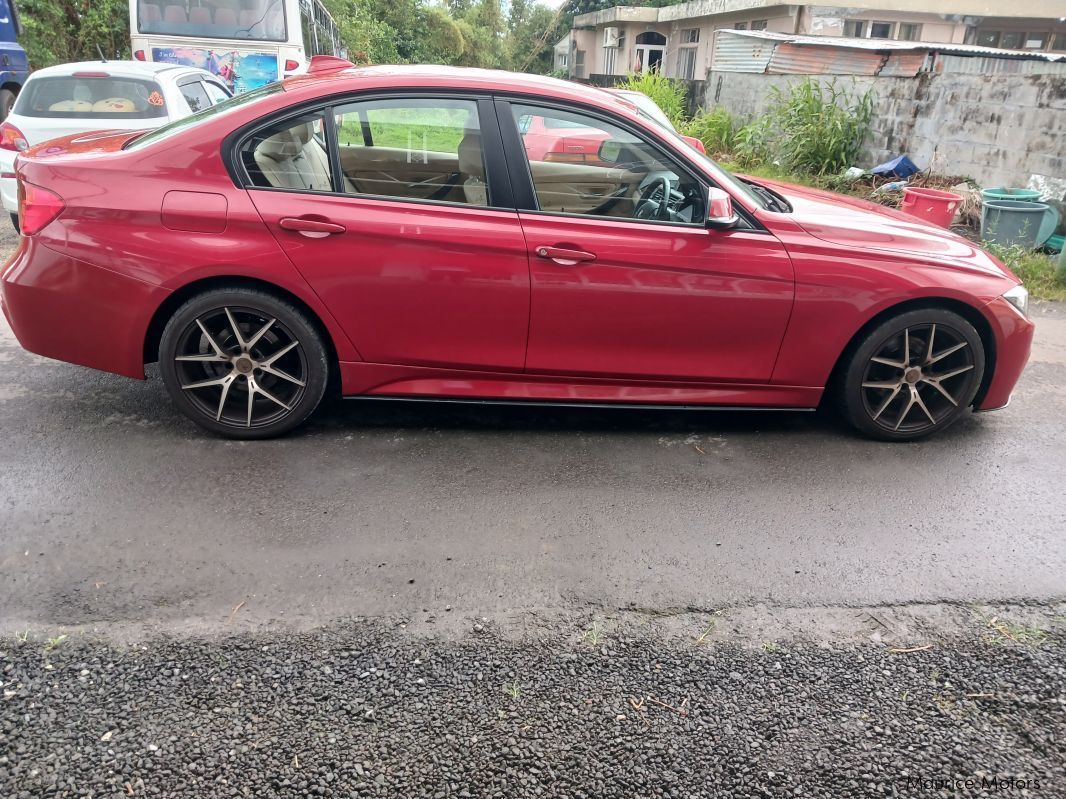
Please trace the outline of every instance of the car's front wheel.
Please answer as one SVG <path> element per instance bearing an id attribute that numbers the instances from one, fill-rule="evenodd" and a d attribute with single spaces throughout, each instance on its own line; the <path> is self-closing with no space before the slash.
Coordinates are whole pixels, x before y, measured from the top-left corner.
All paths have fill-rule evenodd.
<path id="1" fill-rule="evenodd" d="M 943 430 L 958 420 L 971 405 L 981 383 L 985 365 L 985 354 L 981 338 L 972 324 L 960 315 L 945 309 L 928 308 L 905 312 L 885 321 L 867 334 L 854 350 L 848 362 L 839 387 L 841 403 L 846 417 L 855 428 L 875 438 L 894 441 L 914 440 Z"/>
<path id="2" fill-rule="evenodd" d="M 316 409 L 325 392 L 329 371 L 327 349 L 317 328 L 300 309 L 273 294 L 252 288 L 236 287 L 207 291 L 190 299 L 172 315 L 162 333 L 159 350 L 159 368 L 168 392 L 179 409 L 201 427 L 224 436 L 243 439 L 260 439 L 280 435 L 299 425 Z"/>

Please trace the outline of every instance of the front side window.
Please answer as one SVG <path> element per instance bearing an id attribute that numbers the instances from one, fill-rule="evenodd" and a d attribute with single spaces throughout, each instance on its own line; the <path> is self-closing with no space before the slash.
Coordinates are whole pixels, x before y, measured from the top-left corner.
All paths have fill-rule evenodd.
<path id="1" fill-rule="evenodd" d="M 141 0 L 138 4 L 137 25 L 139 32 L 207 39 L 215 38 L 281 42 L 287 40 L 283 0 L 255 0 L 243 3 L 236 0 L 192 0 L 188 3 L 177 3 L 170 0 L 162 0 L 158 3 Z"/>
<path id="2" fill-rule="evenodd" d="M 489 196 L 477 106 L 474 101 L 444 98 L 370 100 L 334 108 L 340 161 L 346 192 L 418 201 L 451 202 L 479 206 L 489 206 Z"/>
<path id="3" fill-rule="evenodd" d="M 521 134 L 539 210 L 547 212 L 686 224 L 704 224 L 705 190 L 698 181 L 665 158 L 656 146 L 623 128 L 589 115 L 556 109 L 514 104 L 511 109 Z"/>
<path id="4" fill-rule="evenodd" d="M 334 190 L 325 136 L 323 114 L 316 112 L 280 122 L 258 131 L 241 146 L 241 160 L 254 186 L 299 191 L 313 191 L 328 192 Z"/>
<path id="5" fill-rule="evenodd" d="M 225 101 L 232 97 L 232 93 L 220 84 L 210 80 L 204 80 L 204 85 L 211 102 L 214 105 Z"/>
<path id="6" fill-rule="evenodd" d="M 101 72 L 49 77 L 31 78 L 17 98 L 14 112 L 23 116 L 47 118 L 72 118 L 105 120 L 165 118 L 168 114 L 160 85 L 153 80 L 112 76 Z"/>

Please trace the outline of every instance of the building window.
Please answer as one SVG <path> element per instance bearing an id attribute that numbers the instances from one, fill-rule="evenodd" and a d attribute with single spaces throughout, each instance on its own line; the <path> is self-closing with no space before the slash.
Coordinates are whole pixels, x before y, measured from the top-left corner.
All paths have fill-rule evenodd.
<path id="1" fill-rule="evenodd" d="M 751 30 L 756 31 L 763 30 L 767 30 L 768 20 L 756 20 L 751 23 Z"/>
<path id="2" fill-rule="evenodd" d="M 585 77 L 585 50 L 574 50 L 574 77 L 581 78 Z"/>
<path id="3" fill-rule="evenodd" d="M 735 23 L 734 28 L 736 30 L 748 30 L 748 23 L 744 22 Z"/>
<path id="4" fill-rule="evenodd" d="M 866 38 L 866 25 L 865 21 L 859 20 L 846 20 L 844 26 L 844 36 L 855 38 Z"/>
<path id="5" fill-rule="evenodd" d="M 1001 33 L 997 31 L 982 31 L 978 34 L 976 43 L 981 46 L 990 47 L 998 47 L 1000 42 Z"/>
<path id="6" fill-rule="evenodd" d="M 1003 32 L 1000 41 L 1000 47 L 1007 49 L 1021 49 L 1027 35 L 1021 32 Z"/>
<path id="7" fill-rule="evenodd" d="M 921 25 L 913 23 L 900 23 L 898 28 L 897 39 L 907 41 L 919 41 L 921 37 Z"/>
<path id="8" fill-rule="evenodd" d="M 1066 51 L 1066 33 L 1059 33 L 1054 38 L 1051 49 L 1057 51 Z"/>
<path id="9" fill-rule="evenodd" d="M 1043 50 L 1046 48 L 1047 38 L 1045 34 L 1030 33 L 1025 36 L 1024 43 L 1024 49 L 1033 50 Z"/>
<path id="10" fill-rule="evenodd" d="M 887 22 L 872 22 L 870 28 L 870 38 L 887 39 L 891 39 L 892 37 L 893 23 Z"/>
<path id="11" fill-rule="evenodd" d="M 693 80 L 695 76 L 695 68 L 697 52 L 696 48 L 692 47 L 688 47 L 679 49 L 678 56 L 677 77 L 689 80 Z"/>
<path id="12" fill-rule="evenodd" d="M 699 42 L 699 37 L 700 31 L 697 27 L 692 29 L 681 29 L 681 44 L 695 44 Z"/>
<path id="13" fill-rule="evenodd" d="M 603 65 L 604 74 L 611 75 L 615 74 L 615 69 L 617 48 L 611 47 L 605 47 L 603 56 L 604 66 Z"/>

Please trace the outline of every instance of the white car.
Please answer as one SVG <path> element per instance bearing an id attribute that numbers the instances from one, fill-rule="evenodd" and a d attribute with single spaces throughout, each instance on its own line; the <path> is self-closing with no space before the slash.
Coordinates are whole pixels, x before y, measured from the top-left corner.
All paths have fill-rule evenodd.
<path id="1" fill-rule="evenodd" d="M 198 68 L 164 63 L 129 61 L 93 61 L 67 64 L 41 69 L 32 73 L 22 88 L 10 114 L 0 126 L 0 200 L 18 230 L 18 203 L 14 164 L 17 154 L 29 147 L 57 137 L 103 129 L 151 129 L 210 107 L 231 96 L 231 92 L 217 76 Z"/>

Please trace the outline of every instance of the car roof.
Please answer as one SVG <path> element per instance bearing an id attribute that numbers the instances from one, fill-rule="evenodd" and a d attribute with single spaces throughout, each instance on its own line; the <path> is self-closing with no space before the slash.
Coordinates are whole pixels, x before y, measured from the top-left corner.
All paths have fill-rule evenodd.
<path id="1" fill-rule="evenodd" d="M 198 68 L 162 62 L 121 61 L 123 60 L 106 61 L 96 60 L 62 64 L 35 70 L 30 77 L 55 77 L 69 76 L 77 72 L 106 72 L 111 75 L 130 77 L 153 78 L 164 72 L 179 70 L 183 71 L 206 72 Z"/>
<path id="2" fill-rule="evenodd" d="M 633 115 L 633 105 L 620 97 L 595 87 L 551 77 L 488 69 L 431 65 L 381 65 L 340 69 L 314 74 L 303 74 L 283 81 L 286 91 L 298 92 L 320 86 L 324 82 L 345 84 L 340 86 L 332 85 L 331 91 L 361 90 L 376 88 L 419 89 L 464 89 L 513 94 L 528 94 L 594 105 Z"/>

